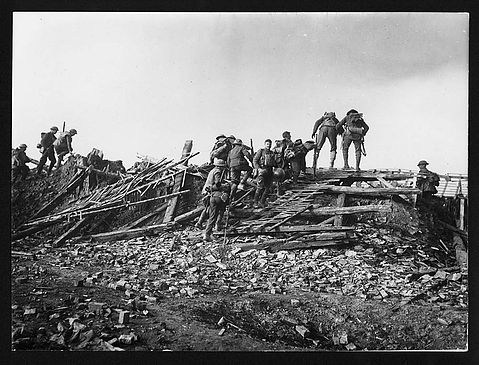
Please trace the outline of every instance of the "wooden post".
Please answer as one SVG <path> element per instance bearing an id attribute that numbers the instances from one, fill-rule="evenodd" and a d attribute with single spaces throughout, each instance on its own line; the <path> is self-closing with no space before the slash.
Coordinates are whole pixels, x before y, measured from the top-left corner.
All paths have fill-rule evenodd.
<path id="1" fill-rule="evenodd" d="M 90 219 L 92 217 L 86 217 L 75 224 L 61 236 L 53 243 L 53 247 L 55 248 L 60 246 L 64 244 L 68 238 L 72 237 L 72 236 L 78 232 L 80 228 L 86 224 Z"/>
<path id="2" fill-rule="evenodd" d="M 193 142 L 192 140 L 186 140 L 183 148 L 182 153 L 181 159 L 183 159 L 189 156 L 190 156 L 192 148 Z M 188 165 L 188 161 L 187 159 L 184 163 L 185 167 L 186 166 Z"/>
<path id="3" fill-rule="evenodd" d="M 337 207 L 341 208 L 344 207 L 344 206 L 346 202 L 346 194 L 344 193 L 340 194 L 339 194 L 337 198 Z M 339 214 L 340 215 L 336 215 L 334 221 L 334 226 L 342 226 L 343 222 L 343 215 Z"/>
<path id="4" fill-rule="evenodd" d="M 167 207 L 163 221 L 163 223 L 171 222 L 173 220 L 178 200 L 178 196 L 168 201 L 168 207 Z M 180 191 L 183 186 L 184 180 L 185 175 L 186 177 L 186 170 L 181 174 L 177 174 L 175 177 L 175 181 L 173 189 L 173 193 L 180 192 Z"/>
<path id="5" fill-rule="evenodd" d="M 458 228 L 462 230 L 465 230 L 465 200 L 464 198 L 460 198 L 459 201 L 459 226 Z"/>

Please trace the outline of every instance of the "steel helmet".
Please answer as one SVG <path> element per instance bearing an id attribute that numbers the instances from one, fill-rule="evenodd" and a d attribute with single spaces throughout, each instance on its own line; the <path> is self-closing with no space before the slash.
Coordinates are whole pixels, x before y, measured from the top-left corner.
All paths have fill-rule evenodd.
<path id="1" fill-rule="evenodd" d="M 58 127 L 54 126 L 53 126 L 49 129 L 56 132 L 58 131 Z"/>
<path id="2" fill-rule="evenodd" d="M 76 129 L 70 129 L 69 132 L 69 134 L 74 135 L 78 134 L 77 133 Z"/>
<path id="3" fill-rule="evenodd" d="M 214 166 L 222 167 L 226 167 L 226 162 L 223 160 L 218 158 L 214 158 L 214 163 L 213 161 Z"/>
<path id="4" fill-rule="evenodd" d="M 216 137 L 216 140 L 224 139 L 228 138 L 223 134 L 220 135 Z"/>
<path id="5" fill-rule="evenodd" d="M 233 144 L 238 145 L 242 145 L 243 143 L 241 139 L 236 139 L 233 143 Z"/>
<path id="6" fill-rule="evenodd" d="M 284 169 L 280 168 L 274 168 L 273 171 L 273 178 L 274 180 L 282 182 L 285 178 L 285 173 Z"/>
<path id="7" fill-rule="evenodd" d="M 422 160 L 418 162 L 417 166 L 424 165 L 428 165 L 428 162 L 424 160 Z"/>
<path id="8" fill-rule="evenodd" d="M 20 148 L 26 149 L 27 147 L 27 145 L 25 144 L 20 144 L 19 147 Z"/>

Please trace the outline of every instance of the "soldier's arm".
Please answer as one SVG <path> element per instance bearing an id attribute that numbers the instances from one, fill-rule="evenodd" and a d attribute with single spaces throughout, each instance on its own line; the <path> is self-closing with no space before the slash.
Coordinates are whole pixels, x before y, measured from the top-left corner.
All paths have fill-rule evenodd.
<path id="1" fill-rule="evenodd" d="M 261 149 L 257 151 L 253 159 L 253 165 L 255 169 L 259 169 L 260 168 L 259 163 L 261 156 L 261 151 L 262 151 Z"/>
<path id="2" fill-rule="evenodd" d="M 336 126 L 336 129 L 338 129 L 343 126 L 346 122 L 347 120 L 347 116 L 345 116 L 341 121 L 340 120 Z"/>
<path id="3" fill-rule="evenodd" d="M 369 127 L 363 119 L 363 135 L 365 136 L 369 129 Z"/>

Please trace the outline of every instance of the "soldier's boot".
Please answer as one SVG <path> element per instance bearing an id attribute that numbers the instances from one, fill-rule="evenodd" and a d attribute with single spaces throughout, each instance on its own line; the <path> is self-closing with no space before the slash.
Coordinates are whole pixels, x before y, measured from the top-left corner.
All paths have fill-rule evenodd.
<path id="1" fill-rule="evenodd" d="M 343 153 L 344 165 L 343 169 L 350 169 L 350 167 L 348 163 L 348 152 L 347 150 L 343 150 Z"/>
<path id="2" fill-rule="evenodd" d="M 361 153 L 357 154 L 356 155 L 356 171 L 360 171 L 360 165 L 361 157 Z"/>
<path id="3" fill-rule="evenodd" d="M 330 164 L 329 169 L 333 169 L 334 168 L 334 164 L 336 156 L 336 151 L 331 151 L 330 154 Z"/>
<path id="4" fill-rule="evenodd" d="M 50 176 L 55 163 L 53 162 L 51 162 L 48 169 L 47 175 Z"/>
<path id="5" fill-rule="evenodd" d="M 253 207 L 255 208 L 259 208 L 258 202 L 259 204 L 260 197 L 262 193 L 262 189 L 257 188 L 255 192 L 255 193 L 253 201 Z"/>

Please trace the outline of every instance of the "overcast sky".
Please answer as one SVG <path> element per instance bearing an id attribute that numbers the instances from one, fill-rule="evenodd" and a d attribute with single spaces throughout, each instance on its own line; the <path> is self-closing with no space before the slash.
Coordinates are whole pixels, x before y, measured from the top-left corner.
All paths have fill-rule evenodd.
<path id="1" fill-rule="evenodd" d="M 73 150 L 85 156 L 94 148 L 102 149 L 107 160 L 123 159 L 126 169 L 135 162 L 137 153 L 159 158 L 166 157 L 178 160 L 185 140 L 193 139 L 193 150 L 201 153 L 190 162 L 198 165 L 208 160 L 208 154 L 218 134 L 232 134 L 248 143 L 252 137 L 255 149 L 262 147 L 264 139 L 280 139 L 284 130 L 291 131 L 293 139 L 310 140 L 314 122 L 326 111 L 335 111 L 340 120 L 351 107 L 361 112 L 370 127 L 365 143 L 367 154 L 360 166 L 365 169 L 382 168 L 416 169 L 418 160 L 427 159 L 431 170 L 441 173 L 467 173 L 468 151 L 468 64 L 469 20 L 468 14 L 424 13 L 75 13 L 31 13 L 14 13 L 13 46 L 13 100 L 12 145 L 27 143 L 27 155 L 37 159 L 41 156 L 36 148 L 41 133 L 54 125 L 77 129 L 78 133 L 73 139 Z M 329 143 L 325 142 L 318 165 L 327 166 L 329 158 Z M 338 136 L 337 168 L 343 164 Z M 354 164 L 354 149 L 350 147 L 350 164 Z M 310 167 L 313 158 L 310 152 L 307 160 Z"/>

